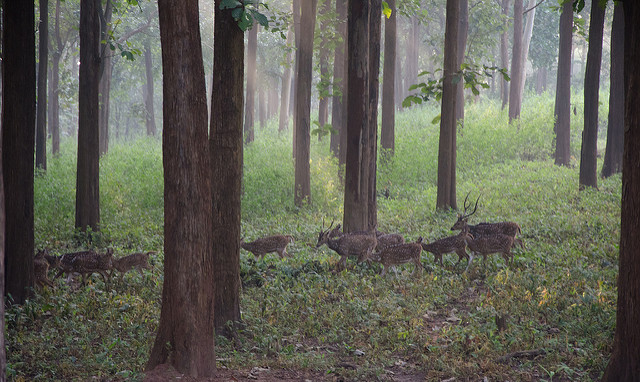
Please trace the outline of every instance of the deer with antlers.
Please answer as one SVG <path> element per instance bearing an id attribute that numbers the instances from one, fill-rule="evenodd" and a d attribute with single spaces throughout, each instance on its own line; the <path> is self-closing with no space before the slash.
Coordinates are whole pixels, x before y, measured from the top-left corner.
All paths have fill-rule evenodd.
<path id="1" fill-rule="evenodd" d="M 389 268 L 395 268 L 396 265 L 404 264 L 410 262 L 414 263 L 414 270 L 412 274 L 415 274 L 416 271 L 421 274 L 423 269 L 420 257 L 422 250 L 422 237 L 419 237 L 417 241 L 412 243 L 404 243 L 386 246 L 377 252 L 373 252 L 371 259 L 375 261 L 379 262 L 383 265 L 383 269 L 380 275 L 384 276 Z"/>
<path id="2" fill-rule="evenodd" d="M 290 256 L 286 251 L 286 249 L 289 244 L 294 242 L 294 238 L 290 235 L 273 235 L 257 239 L 251 242 L 240 241 L 241 248 L 242 248 L 254 254 L 259 259 L 263 259 L 266 254 L 277 252 L 280 258 L 288 257 Z"/>
<path id="3" fill-rule="evenodd" d="M 326 244 L 332 250 L 339 254 L 341 258 L 338 264 L 339 269 L 344 269 L 346 265 L 347 256 L 356 256 L 358 263 L 369 259 L 377 244 L 377 240 L 376 235 L 372 232 L 357 232 L 344 234 L 337 234 L 339 230 L 338 226 L 332 230 L 333 221 L 327 230 L 324 230 L 324 222 L 321 230 L 318 235 L 318 240 L 316 246 L 318 248 Z M 330 237 L 332 234 L 337 236 Z"/>
<path id="4" fill-rule="evenodd" d="M 468 193 L 464 202 L 464 211 L 462 214 L 458 214 L 458 219 L 451 228 L 451 230 L 462 230 L 466 227 L 468 227 L 469 233 L 476 239 L 482 236 L 487 236 L 501 234 L 512 236 L 515 240 L 517 234 L 521 233 L 521 227 L 516 223 L 508 221 L 493 223 L 481 223 L 474 225 L 468 224 L 468 219 L 476 212 L 480 196 L 477 198 L 473 211 L 470 213 L 467 212 L 471 204 L 467 204 L 469 193 Z M 522 241 L 518 239 L 519 244 L 523 246 Z"/>

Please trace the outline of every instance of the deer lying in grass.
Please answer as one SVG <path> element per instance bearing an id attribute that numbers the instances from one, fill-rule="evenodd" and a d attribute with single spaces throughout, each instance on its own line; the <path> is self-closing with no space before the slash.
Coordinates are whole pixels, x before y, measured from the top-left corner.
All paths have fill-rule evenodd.
<path id="1" fill-rule="evenodd" d="M 462 230 L 467 226 L 470 234 L 475 238 L 478 238 L 482 236 L 486 236 L 499 234 L 503 234 L 511 236 L 514 238 L 521 233 L 521 227 L 516 223 L 507 221 L 494 223 L 481 223 L 474 225 L 468 224 L 468 219 L 476 212 L 478 204 L 479 198 L 476 201 L 475 206 L 472 212 L 467 214 L 467 211 L 470 206 L 467 202 L 469 194 L 467 195 L 464 202 L 464 212 L 458 215 L 457 220 L 451 228 L 451 230 Z M 524 245 L 521 240 L 518 240 L 520 245 L 524 248 Z"/>
<path id="2" fill-rule="evenodd" d="M 136 253 L 119 258 L 113 260 L 113 266 L 120 274 L 120 280 L 122 280 L 125 273 L 135 268 L 139 272 L 142 277 L 143 275 L 143 269 L 151 269 L 151 266 L 149 264 L 149 259 L 150 255 L 154 255 L 157 253 L 154 251 L 150 251 L 145 253 Z"/>
<path id="3" fill-rule="evenodd" d="M 35 283 L 39 288 L 43 288 L 46 285 L 53 288 L 53 283 L 48 277 L 49 263 L 44 256 L 48 255 L 48 249 L 42 249 L 44 250 L 39 250 L 33 260 L 34 266 Z"/>
<path id="4" fill-rule="evenodd" d="M 54 280 L 66 272 L 67 276 L 67 282 L 70 282 L 73 274 L 78 273 L 82 275 L 82 285 L 85 285 L 86 280 L 86 276 L 95 273 L 99 273 L 107 286 L 108 282 L 108 276 L 107 272 L 113 268 L 113 249 L 109 248 L 105 254 L 99 253 L 92 250 L 63 254 L 60 259 L 59 271 L 54 278 Z"/>
<path id="5" fill-rule="evenodd" d="M 318 240 L 316 246 L 318 248 L 326 244 L 332 250 L 339 254 L 341 258 L 338 264 L 339 269 L 346 267 L 346 260 L 348 256 L 357 256 L 358 263 L 369 259 L 377 243 L 376 235 L 372 233 L 351 233 L 343 234 L 333 237 L 329 237 L 333 233 L 334 235 L 337 229 L 331 230 L 332 222 L 329 228 L 325 232 L 324 223 L 318 236 Z"/>
<path id="6" fill-rule="evenodd" d="M 286 251 L 287 244 L 295 242 L 294 241 L 293 237 L 289 235 L 275 235 L 257 239 L 251 242 L 247 242 L 241 241 L 240 244 L 242 248 L 254 254 L 256 258 L 263 259 L 266 254 L 270 253 L 277 252 L 281 258 L 290 256 Z"/>
<path id="7" fill-rule="evenodd" d="M 473 238 L 467 231 L 463 230 L 457 235 L 451 236 L 437 240 L 431 243 L 422 243 L 422 248 L 423 250 L 434 254 L 434 260 L 442 266 L 443 264 L 442 255 L 450 253 L 456 253 L 459 257 L 458 261 L 453 267 L 457 266 L 464 258 L 470 258 L 466 251 L 467 244 Z"/>
<path id="8" fill-rule="evenodd" d="M 417 241 L 412 243 L 405 243 L 386 246 L 377 252 L 374 252 L 371 257 L 372 260 L 379 262 L 383 265 L 383 269 L 380 275 L 384 276 L 389 268 L 395 268 L 396 265 L 404 264 L 410 262 L 414 263 L 414 270 L 412 274 L 415 274 L 416 271 L 421 274 L 423 269 L 420 259 L 422 250 L 422 237 L 419 237 Z"/>
<path id="9" fill-rule="evenodd" d="M 376 231 L 376 235 L 377 243 L 376 250 L 381 250 L 388 246 L 405 243 L 404 237 L 400 234 L 394 233 L 390 234 L 386 234 L 378 231 Z M 329 232 L 329 237 L 334 238 L 339 236 L 346 235 L 340 231 L 341 225 L 339 224 Z M 368 235 L 368 232 L 360 231 L 349 233 L 352 234 L 361 234 Z"/>

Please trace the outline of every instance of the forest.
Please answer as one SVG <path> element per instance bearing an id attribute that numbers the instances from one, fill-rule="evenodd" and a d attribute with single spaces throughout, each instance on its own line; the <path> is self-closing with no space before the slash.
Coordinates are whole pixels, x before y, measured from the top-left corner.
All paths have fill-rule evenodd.
<path id="1" fill-rule="evenodd" d="M 638 82 L 640 6 L 631 1 L 537 0 L 55 0 L 2 3 L 2 107 L 0 151 L 0 323 L 0 381 L 171 381 L 461 381 L 632 381 L 640 375 L 639 235 L 634 235 L 640 221 Z"/>

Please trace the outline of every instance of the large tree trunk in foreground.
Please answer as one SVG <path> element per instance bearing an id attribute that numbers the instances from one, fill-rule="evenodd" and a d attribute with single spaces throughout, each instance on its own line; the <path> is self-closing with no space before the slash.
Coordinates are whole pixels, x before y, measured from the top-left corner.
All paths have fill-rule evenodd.
<path id="1" fill-rule="evenodd" d="M 200 38 L 198 4 L 197 0 L 160 0 L 158 4 L 163 68 L 163 122 L 164 210 L 164 277 L 161 315 L 157 334 L 147 366 L 147 371 L 162 363 L 169 363 L 180 372 L 193 377 L 209 377 L 215 375 L 214 305 L 215 287 L 212 230 L 212 205 L 211 158 L 209 148 L 205 81 Z"/>
<path id="2" fill-rule="evenodd" d="M 624 1 L 625 22 L 624 53 L 625 86 L 626 90 L 625 119 L 624 152 L 622 183 L 621 229 L 620 246 L 616 324 L 612 355 L 602 380 L 607 382 L 630 381 L 637 381 L 640 377 L 640 307 L 640 237 L 640 178 L 640 113 L 640 73 L 637 69 L 640 62 L 640 29 L 636 26 L 640 25 L 640 7 L 636 1 Z"/>
<path id="3" fill-rule="evenodd" d="M 6 221 L 5 242 L 6 266 L 4 282 L 6 296 L 11 295 L 11 302 L 23 304 L 31 293 L 31 289 L 34 285 L 33 261 L 34 249 L 34 156 L 36 93 L 34 1 L 10 1 L 3 4 L 2 13 L 3 40 L 2 85 L 2 157 Z"/>
<path id="4" fill-rule="evenodd" d="M 317 0 L 306 0 L 301 3 L 301 24 L 305 26 L 300 37 L 300 45 L 298 55 L 297 73 L 295 127 L 296 131 L 295 154 L 295 182 L 294 199 L 295 205 L 300 207 L 311 201 L 309 156 L 310 158 L 310 117 L 312 74 L 313 42 L 316 14 Z"/>
<path id="5" fill-rule="evenodd" d="M 579 177 L 579 183 L 581 188 L 587 186 L 597 188 L 597 144 L 598 122 L 599 92 L 599 84 L 602 52 L 603 30 L 604 25 L 605 9 L 598 4 L 599 0 L 592 0 L 589 33 L 589 41 L 585 76 L 584 99 L 584 128 L 582 136 L 582 144 Z"/>
<path id="6" fill-rule="evenodd" d="M 393 156 L 395 148 L 395 85 L 396 63 L 397 14 L 396 4 L 395 0 L 388 0 L 387 2 L 392 12 L 385 22 L 384 53 L 383 85 L 382 100 L 381 140 L 381 145 L 384 157 L 389 157 Z"/>
<path id="7" fill-rule="evenodd" d="M 455 208 L 456 202 L 455 197 L 452 193 L 453 183 L 455 179 L 455 150 L 452 150 L 454 137 L 456 133 L 456 125 L 455 114 L 456 106 L 455 85 L 453 79 L 458 61 L 457 56 L 457 37 L 459 25 L 459 4 L 457 0 L 447 0 L 446 9 L 446 21 L 443 78 L 443 91 L 441 103 L 441 115 L 438 160 L 437 194 L 436 207 L 441 209 Z"/>
<path id="8" fill-rule="evenodd" d="M 521 109 L 521 98 L 519 92 L 522 79 L 523 64 L 522 61 L 522 52 L 523 0 L 514 0 L 514 20 L 513 45 L 511 67 L 511 79 L 509 99 L 509 122 L 519 118 Z"/>
<path id="9" fill-rule="evenodd" d="M 556 134 L 555 161 L 555 165 L 570 166 L 570 105 L 571 93 L 570 89 L 571 81 L 571 64 L 572 42 L 573 14 L 572 4 L 568 1 L 562 7 L 562 11 L 559 24 L 559 47 L 555 109 L 554 113 L 555 117 L 555 121 L 554 130 Z"/>
<path id="10" fill-rule="evenodd" d="M 214 35 L 219 37 L 214 40 L 214 53 L 213 82 L 210 145 L 213 186 L 213 253 L 215 265 L 214 277 L 216 281 L 215 314 L 215 324 L 216 332 L 226 336 L 232 335 L 227 324 L 241 322 L 240 305 L 240 256 L 241 188 L 243 153 L 242 139 L 243 135 L 242 116 L 244 73 L 244 33 L 233 18 L 230 10 L 220 10 L 219 3 L 223 0 L 216 0 Z"/>
<path id="11" fill-rule="evenodd" d="M 622 171 L 623 142 L 624 132 L 624 106 L 625 98 L 624 75 L 624 14 L 623 3 L 619 2 L 614 5 L 614 11 L 611 38 L 611 59 L 610 82 L 609 112 L 608 117 L 607 140 L 602 171 L 602 177 L 608 177 L 614 174 Z"/>
<path id="12" fill-rule="evenodd" d="M 47 118 L 47 76 L 48 72 L 47 68 L 48 64 L 48 0 L 39 0 L 40 10 L 39 33 L 39 56 L 37 86 L 37 104 L 36 127 L 36 167 L 46 170 L 47 166 L 46 156 Z"/>

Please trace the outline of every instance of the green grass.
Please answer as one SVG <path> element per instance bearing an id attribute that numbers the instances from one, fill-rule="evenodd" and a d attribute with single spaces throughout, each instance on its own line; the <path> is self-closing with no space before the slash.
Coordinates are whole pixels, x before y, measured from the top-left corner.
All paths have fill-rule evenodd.
<path id="1" fill-rule="evenodd" d="M 293 205 L 293 165 L 290 133 L 278 134 L 275 120 L 256 132 L 256 141 L 245 148 L 242 235 L 247 240 L 276 232 L 292 234 L 296 240 L 289 250 L 293 257 L 280 261 L 275 254 L 258 263 L 249 252 L 241 252 L 242 299 L 241 308 L 246 327 L 234 342 L 217 337 L 218 366 L 246 370 L 254 366 L 308 370 L 349 380 L 389 380 L 391 371 L 397 374 L 419 374 L 432 381 L 450 378 L 478 380 L 599 380 L 608 360 L 614 331 L 618 248 L 620 229 L 620 175 L 599 181 L 599 190 L 578 191 L 578 169 L 582 115 L 572 116 L 572 164 L 569 168 L 553 166 L 553 98 L 548 95 L 527 98 L 519 125 L 509 126 L 507 115 L 495 101 L 483 100 L 467 105 L 465 125 L 458 135 L 457 185 L 459 205 L 467 192 L 481 200 L 473 222 L 511 220 L 520 223 L 526 248 L 517 250 L 513 266 L 507 267 L 500 256 L 490 256 L 485 266 L 477 259 L 468 274 L 452 267 L 455 255 L 445 256 L 445 268 L 435 265 L 431 254 L 422 254 L 425 271 L 421 277 L 411 277 L 412 266 L 400 267 L 397 275 L 379 278 L 379 267 L 349 263 L 349 271 L 333 273 L 338 257 L 325 247 L 314 249 L 321 222 L 340 221 L 343 212 L 341 183 L 336 160 L 329 155 L 328 138 L 320 143 L 312 137 L 311 159 L 312 203 L 301 209 Z M 153 342 L 159 318 L 162 282 L 163 208 L 162 154 L 160 140 L 141 139 L 134 142 L 115 142 L 101 162 L 101 232 L 93 245 L 100 247 L 113 246 L 119 255 L 141 250 L 158 250 L 154 269 L 141 277 L 133 272 L 107 290 L 99 277 L 94 277 L 89 287 L 73 290 L 57 279 L 55 288 L 44 290 L 23 306 L 10 307 L 7 312 L 8 372 L 13 380 L 86 380 L 92 377 L 121 380 L 139 380 Z M 396 156 L 378 171 L 378 188 L 389 188 L 390 198 L 379 198 L 378 213 L 380 230 L 403 233 L 409 241 L 421 236 L 430 241 L 450 234 L 456 212 L 435 211 L 438 133 L 439 126 L 430 123 L 439 110 L 429 105 L 397 113 Z M 35 178 L 36 245 L 60 254 L 78 247 L 74 230 L 75 144 L 67 139 L 58 158 L 49 158 L 49 170 Z M 546 356 L 499 363 L 496 358 L 516 350 L 545 349 Z M 498 331 L 495 316 L 505 317 L 506 330 Z"/>

